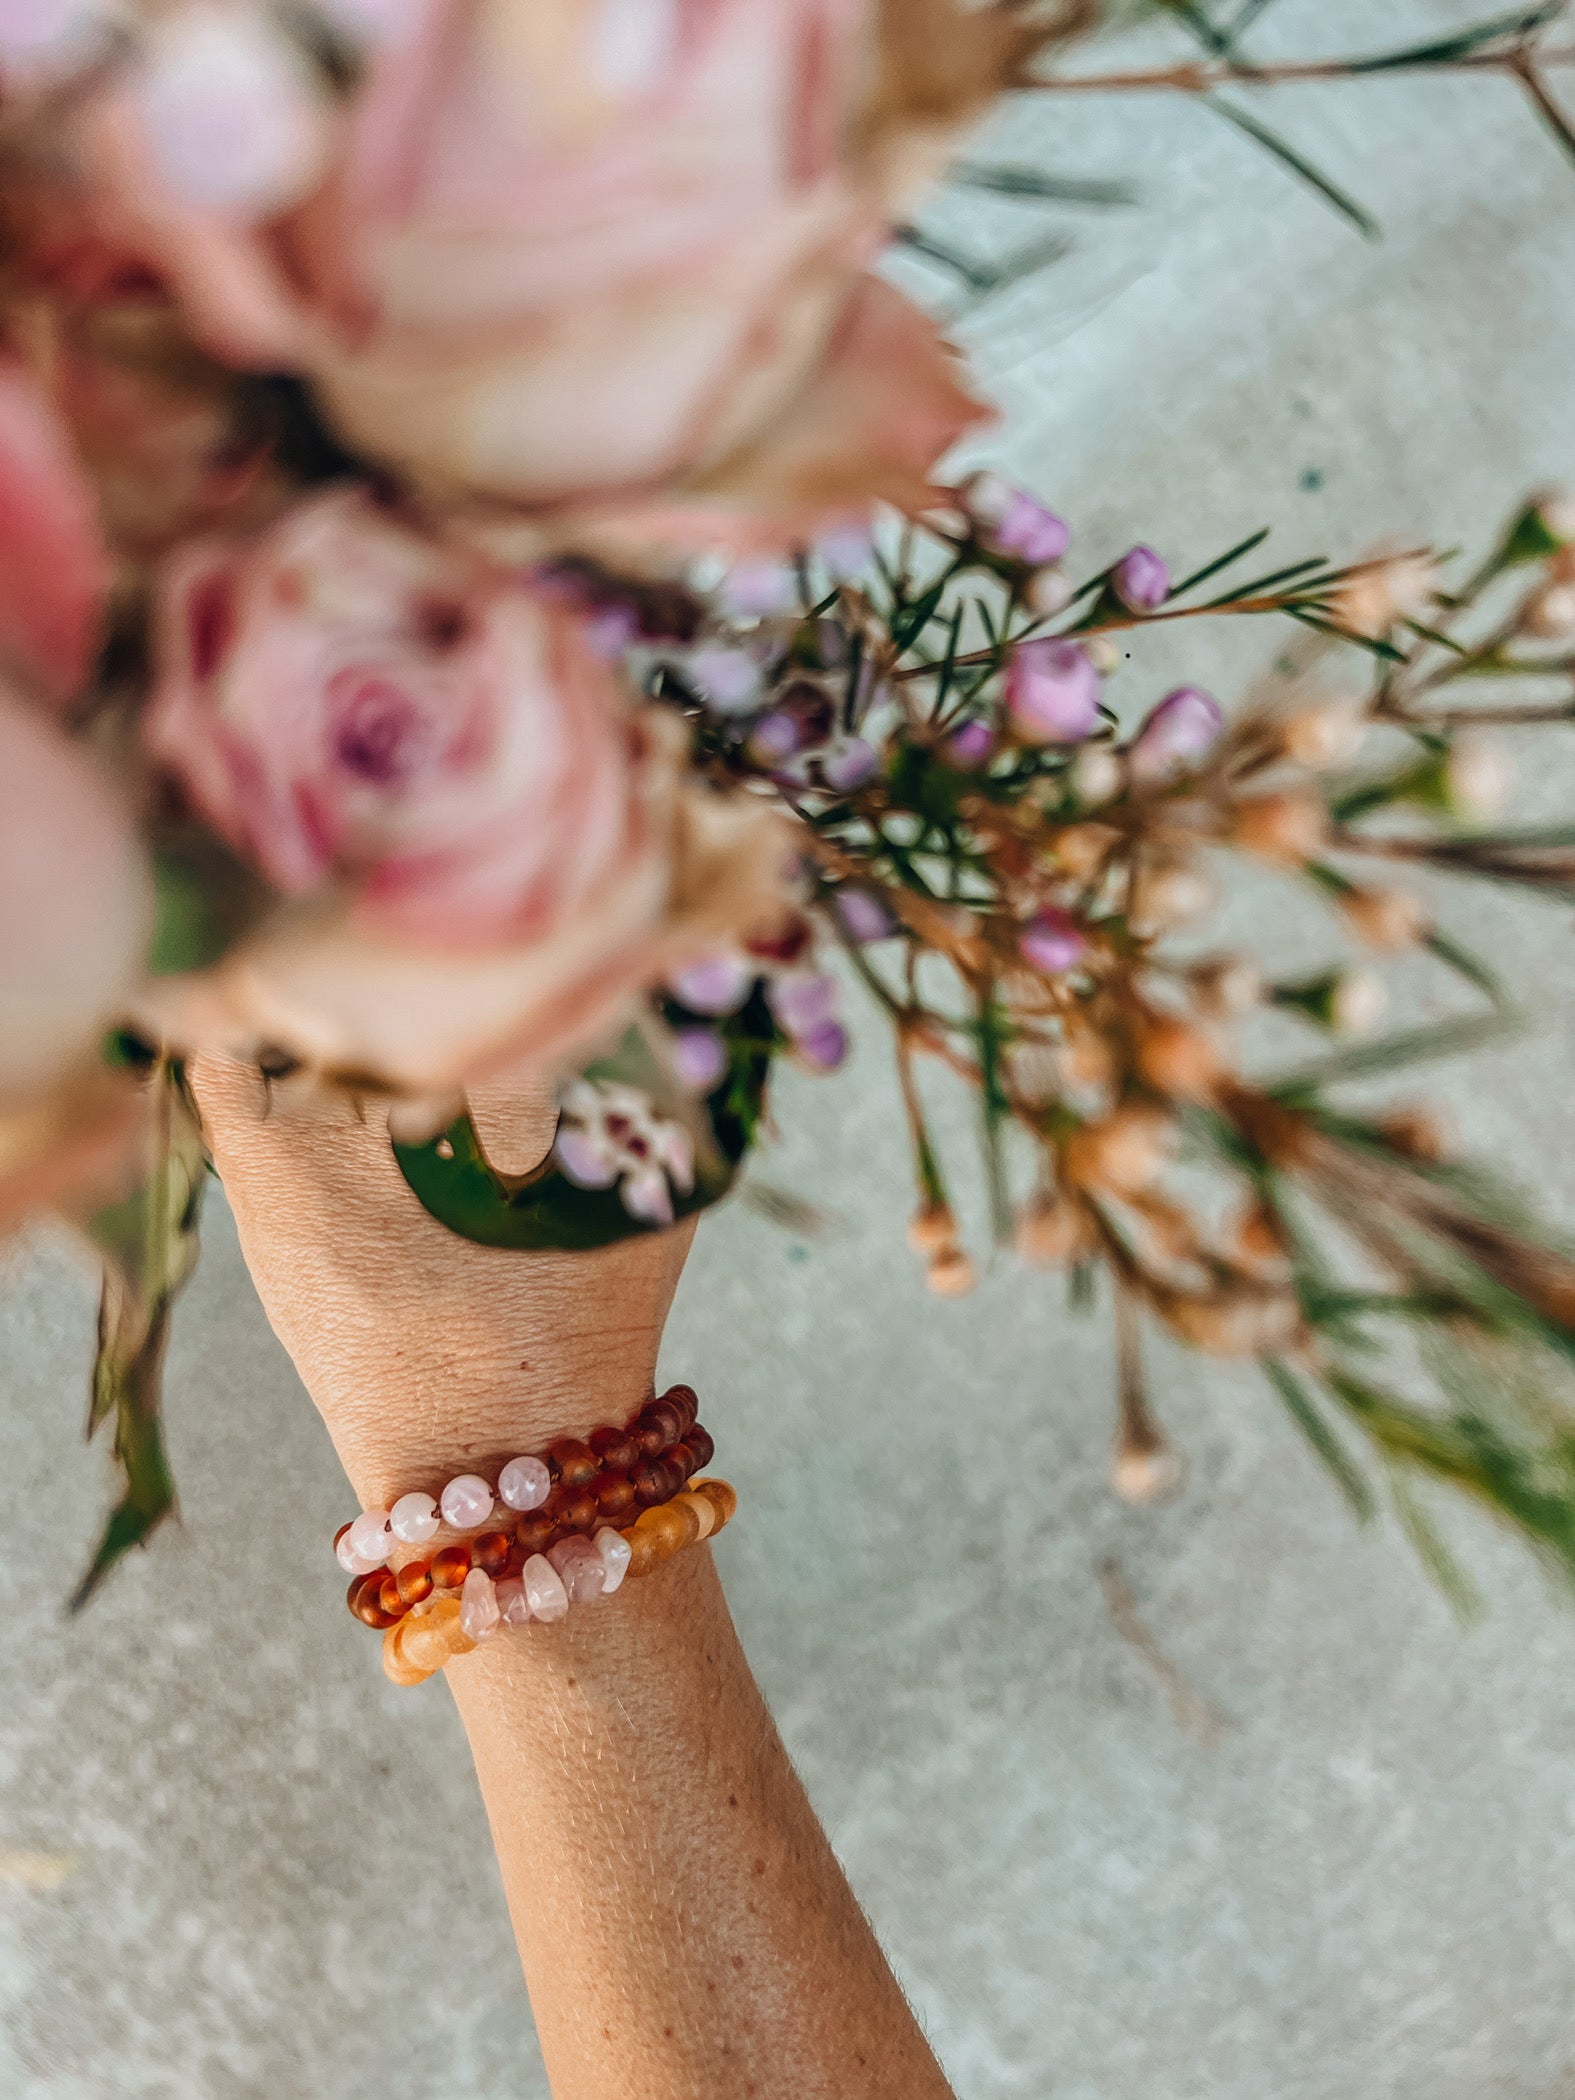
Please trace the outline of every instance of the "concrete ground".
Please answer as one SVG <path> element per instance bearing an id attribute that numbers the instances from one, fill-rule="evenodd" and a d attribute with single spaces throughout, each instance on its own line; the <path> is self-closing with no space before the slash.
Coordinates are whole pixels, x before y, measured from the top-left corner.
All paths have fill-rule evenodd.
<path id="1" fill-rule="evenodd" d="M 1187 1491 L 1160 1515 L 1127 1512 L 1104 1489 L 1111 1361 L 1104 1328 L 1004 1261 L 964 1305 L 927 1299 L 900 1237 L 908 1196 L 894 1095 L 873 1020 L 847 1076 L 783 1083 L 770 1180 L 825 1202 L 836 1229 L 803 1243 L 741 1205 L 701 1235 L 672 1328 L 666 1368 L 701 1387 L 746 1511 L 720 1555 L 744 1635 L 810 1790 L 963 2100 L 1549 2100 L 1575 2092 L 1575 1606 L 1488 1526 L 1457 1512 L 1448 1523 L 1490 1606 L 1462 1629 L 1391 1531 L 1361 1532 L 1256 1381 L 1155 1346 L 1156 1397 L 1190 1459 Z M 220 1202 L 171 1361 L 171 1435 L 185 1517 L 76 1624 L 59 1607 L 101 1509 L 103 1463 L 78 1445 L 92 1301 L 84 1275 L 48 1243 L 15 1253 L 3 1275 L 5 1522 L 0 1562 L 0 2093 L 13 2100 L 302 2100 L 351 2091 L 391 2100 L 534 2100 L 546 2090 L 463 1740 L 443 1689 L 394 1693 L 321 1555 L 346 1499 L 326 1440 L 253 1298 Z M 1079 223 L 1076 252 L 967 322 L 988 381 L 1011 414 L 999 456 L 1069 511 L 1092 558 L 1142 536 L 1187 563 L 1270 521 L 1285 555 L 1476 538 L 1528 482 L 1575 477 L 1575 176 L 1506 84 L 1486 79 L 1300 90 L 1273 111 L 1385 220 L 1384 244 L 1365 245 L 1208 114 L 1182 103 L 1041 105 L 1002 120 L 1009 144 L 1056 168 L 1136 176 L 1144 207 Z M 1536 997 L 1540 1029 L 1438 1082 L 1467 1141 L 1575 1217 L 1568 1062 L 1575 951 L 1568 911 L 1462 894 L 1457 916 Z M 1455 0 L 1383 7 L 1282 0 L 1283 37 L 1317 49 L 1469 20 Z M 1111 1556 L 1190 1706 L 1113 1615 L 1097 1571 Z M 1527 807 L 1570 807 L 1575 768 L 1557 745 L 1539 753 Z M 1202 681 L 1230 679 L 1251 657 L 1198 629 L 1183 660 Z M 1304 937 L 1271 898 L 1248 915 L 1268 947 Z M 1136 710 L 1161 673 L 1145 659 L 1115 689 Z M 270 1611 L 254 1621 L 248 1566 L 266 1566 Z"/>

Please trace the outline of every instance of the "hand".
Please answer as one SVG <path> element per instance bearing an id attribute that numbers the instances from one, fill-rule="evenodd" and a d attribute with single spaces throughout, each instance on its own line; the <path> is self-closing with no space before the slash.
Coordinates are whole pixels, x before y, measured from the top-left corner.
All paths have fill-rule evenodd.
<path id="1" fill-rule="evenodd" d="M 318 1407 L 364 1508 L 473 1468 L 481 1470 L 566 1434 L 630 1416 L 649 1397 L 662 1332 L 693 1228 L 643 1234 L 601 1252 L 529 1255 L 482 1247 L 458 1237 L 426 1213 L 397 1170 L 383 1113 L 373 1104 L 360 1113 L 345 1097 L 302 1078 L 266 1084 L 253 1066 L 210 1055 L 195 1062 L 190 1075 L 209 1145 L 237 1222 L 243 1253 L 270 1320 Z M 500 1168 L 522 1172 L 543 1157 L 554 1127 L 547 1091 L 496 1085 L 475 1091 L 471 1104 L 483 1145 Z"/>

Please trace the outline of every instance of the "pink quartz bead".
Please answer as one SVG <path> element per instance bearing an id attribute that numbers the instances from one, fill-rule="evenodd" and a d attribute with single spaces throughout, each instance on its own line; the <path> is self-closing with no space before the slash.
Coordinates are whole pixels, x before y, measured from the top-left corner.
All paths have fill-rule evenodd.
<path id="1" fill-rule="evenodd" d="M 499 1477 L 498 1492 L 502 1501 L 511 1509 L 526 1512 L 539 1508 L 547 1499 L 552 1487 L 552 1478 L 548 1468 L 542 1460 L 532 1455 L 512 1459 L 503 1469 Z"/>
<path id="2" fill-rule="evenodd" d="M 364 1573 L 386 1563 L 394 1542 L 390 1526 L 389 1512 L 383 1509 L 364 1510 L 352 1523 L 343 1541 L 348 1550 L 365 1564 Z"/>
<path id="3" fill-rule="evenodd" d="M 461 1591 L 460 1627 L 471 1640 L 479 1643 L 495 1632 L 501 1621 L 501 1609 L 492 1579 L 481 1568 L 473 1568 L 466 1578 Z"/>
<path id="4" fill-rule="evenodd" d="M 420 1545 L 430 1540 L 440 1528 L 437 1504 L 431 1495 L 418 1492 L 400 1497 L 391 1508 L 389 1520 L 394 1537 L 405 1544 Z"/>
<path id="5" fill-rule="evenodd" d="M 521 1626 L 530 1622 L 531 1613 L 523 1582 L 519 1577 L 507 1577 L 495 1583 L 496 1595 L 502 1624 L 506 1626 Z"/>
<path id="6" fill-rule="evenodd" d="M 455 1530 L 477 1530 L 491 1515 L 494 1505 L 493 1491 L 486 1481 L 475 1475 L 461 1475 L 451 1480 L 442 1491 L 440 1504 L 443 1521 Z"/>
<path id="7" fill-rule="evenodd" d="M 592 1543 L 601 1560 L 604 1572 L 602 1593 L 609 1596 L 620 1587 L 628 1570 L 632 1556 L 630 1545 L 618 1531 L 609 1527 L 605 1527 L 596 1533 Z"/>
<path id="8" fill-rule="evenodd" d="M 524 1566 L 521 1579 L 532 1616 L 544 1622 L 559 1620 L 566 1616 L 569 1606 L 568 1593 L 558 1571 L 546 1557 L 538 1554 L 528 1559 Z"/>
<path id="9" fill-rule="evenodd" d="M 368 1574 L 384 1564 L 384 1559 L 370 1560 L 355 1551 L 350 1538 L 351 1527 L 347 1527 L 335 1546 L 336 1557 L 346 1573 L 354 1576 Z"/>
<path id="10" fill-rule="evenodd" d="M 604 1593 L 606 1573 L 605 1563 L 593 1542 L 582 1536 L 575 1536 L 561 1542 L 550 1549 L 547 1557 L 558 1572 L 571 1604 L 577 1605 L 593 1601 Z"/>

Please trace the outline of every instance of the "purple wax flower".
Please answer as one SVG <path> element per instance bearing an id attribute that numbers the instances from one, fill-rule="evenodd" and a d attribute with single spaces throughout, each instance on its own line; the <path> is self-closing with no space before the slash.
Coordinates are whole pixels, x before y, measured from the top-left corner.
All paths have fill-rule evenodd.
<path id="1" fill-rule="evenodd" d="M 1070 544 L 1070 527 L 1062 518 L 1025 491 L 1013 490 L 1007 500 L 999 522 L 994 526 L 991 537 L 997 550 L 1034 567 L 1045 566 L 1060 561 Z"/>
<path id="2" fill-rule="evenodd" d="M 873 746 L 862 738 L 850 737 L 828 752 L 822 762 L 822 772 L 828 785 L 839 791 L 849 791 L 868 782 L 879 770 L 879 756 Z"/>
<path id="3" fill-rule="evenodd" d="M 803 1059 L 821 1071 L 833 1071 L 841 1065 L 847 1054 L 848 1040 L 845 1030 L 838 1022 L 831 1019 L 797 1040 L 796 1048 Z"/>
<path id="4" fill-rule="evenodd" d="M 676 1071 L 681 1084 L 692 1093 L 699 1095 L 709 1094 L 720 1082 L 727 1070 L 728 1056 L 724 1041 L 716 1031 L 708 1028 L 692 1027 L 676 1030 L 673 1037 L 673 1054 Z"/>
<path id="5" fill-rule="evenodd" d="M 873 553 L 873 540 L 868 526 L 851 522 L 826 531 L 815 543 L 815 550 L 826 569 L 834 576 L 841 578 L 859 574 L 869 567 Z"/>
<path id="6" fill-rule="evenodd" d="M 1114 567 L 1110 580 L 1115 595 L 1128 610 L 1137 613 L 1152 612 L 1164 603 L 1170 589 L 1170 573 L 1167 562 L 1150 547 L 1140 544 L 1129 550 Z"/>
<path id="7" fill-rule="evenodd" d="M 740 618 L 764 618 L 792 611 L 798 601 L 798 581 L 792 565 L 778 559 L 762 559 L 736 564 L 724 578 L 718 594 L 723 609 L 732 616 Z"/>
<path id="8" fill-rule="evenodd" d="M 1145 788 L 1163 785 L 1195 767 L 1211 751 L 1222 730 L 1224 717 L 1217 701 L 1206 690 L 1184 686 L 1171 692 L 1151 711 L 1128 750 L 1129 775 L 1135 784 Z"/>
<path id="9" fill-rule="evenodd" d="M 991 726 L 983 720 L 975 719 L 964 723 L 947 739 L 946 752 L 950 763 L 959 769 L 971 770 L 986 763 L 992 754 L 995 740 Z"/>
<path id="10" fill-rule="evenodd" d="M 1039 638 L 1020 643 L 1012 652 L 1005 683 L 1008 712 L 1018 733 L 1032 742 L 1069 744 L 1081 741 L 1096 725 L 1101 685 L 1099 675 L 1083 647 L 1068 639 Z"/>
<path id="11" fill-rule="evenodd" d="M 713 713 L 724 716 L 747 712 L 757 701 L 760 683 L 760 667 L 752 655 L 743 649 L 721 646 L 704 646 L 691 653 L 686 667 L 688 680 Z"/>
<path id="12" fill-rule="evenodd" d="M 1054 907 L 1046 907 L 1034 915 L 1020 934 L 1019 945 L 1024 958 L 1035 968 L 1048 974 L 1060 974 L 1074 967 L 1085 952 L 1087 942 L 1068 913 Z"/>
<path id="13" fill-rule="evenodd" d="M 835 1021 L 839 1004 L 837 980 L 822 972 L 811 970 L 791 970 L 778 975 L 768 983 L 767 994 L 773 1015 L 786 1034 L 800 1042 Z"/>
<path id="14" fill-rule="evenodd" d="M 895 931 L 896 921 L 882 900 L 872 891 L 855 887 L 837 889 L 834 898 L 834 908 L 849 938 L 862 945 L 889 937 Z"/>
<path id="15" fill-rule="evenodd" d="M 757 763 L 770 767 L 779 766 L 797 754 L 801 744 L 801 724 L 794 716 L 783 711 L 775 710 L 761 717 L 750 734 L 748 747 L 750 755 Z"/>
<path id="16" fill-rule="evenodd" d="M 677 999 L 692 1012 L 704 1014 L 725 1014 L 737 1011 L 747 999 L 756 974 L 754 968 L 743 958 L 726 954 L 717 954 L 699 959 L 676 972 L 669 980 L 669 988 Z"/>
<path id="17" fill-rule="evenodd" d="M 625 602 L 611 601 L 595 609 L 586 621 L 586 634 L 594 650 L 609 661 L 616 661 L 634 645 L 640 627 L 634 608 Z"/>

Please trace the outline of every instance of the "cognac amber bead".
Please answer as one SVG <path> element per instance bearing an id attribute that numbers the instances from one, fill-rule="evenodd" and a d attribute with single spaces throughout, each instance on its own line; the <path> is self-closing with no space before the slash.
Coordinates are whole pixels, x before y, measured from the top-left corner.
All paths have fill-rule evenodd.
<path id="1" fill-rule="evenodd" d="M 615 1427 L 602 1427 L 594 1431 L 588 1441 L 604 1469 L 626 1471 L 633 1465 L 640 1454 L 638 1444 L 628 1430 Z"/>
<path id="2" fill-rule="evenodd" d="M 409 1608 L 402 1599 L 397 1578 L 392 1572 L 382 1571 L 376 1594 L 381 1610 L 390 1622 L 403 1616 Z"/>
<path id="3" fill-rule="evenodd" d="M 370 1574 L 353 1578 L 347 1592 L 347 1603 L 353 1615 L 367 1625 L 379 1630 L 385 1629 L 394 1623 L 394 1617 L 383 1610 L 379 1595 L 384 1576 L 383 1569 Z"/>
<path id="4" fill-rule="evenodd" d="M 696 1422 L 698 1413 L 698 1398 L 693 1388 L 686 1384 L 676 1384 L 662 1396 L 663 1401 L 677 1409 L 681 1418 L 681 1435 L 686 1437 Z"/>
<path id="5" fill-rule="evenodd" d="M 666 1450 L 677 1441 L 685 1426 L 680 1410 L 669 1401 L 662 1399 L 649 1403 L 636 1418 L 634 1432 L 642 1452 L 653 1457 Z"/>
<path id="6" fill-rule="evenodd" d="M 457 1543 L 441 1549 L 433 1558 L 430 1567 L 433 1584 L 442 1590 L 458 1590 L 462 1585 L 472 1565 L 471 1547 Z"/>
<path id="7" fill-rule="evenodd" d="M 480 1534 L 471 1544 L 472 1566 L 481 1569 L 490 1576 L 495 1577 L 504 1572 L 512 1543 L 508 1533 L 500 1530 Z"/>
<path id="8" fill-rule="evenodd" d="M 430 1596 L 433 1586 L 430 1564 L 422 1561 L 412 1561 L 395 1572 L 395 1579 L 402 1606 L 406 1609 Z"/>
<path id="9" fill-rule="evenodd" d="M 525 1515 L 517 1529 L 517 1553 L 522 1567 L 524 1561 L 538 1554 L 543 1554 L 559 1535 L 559 1524 L 556 1516 L 542 1510 Z"/>
<path id="10" fill-rule="evenodd" d="M 597 1475 L 590 1485 L 590 1492 L 595 1496 L 601 1521 L 616 1526 L 634 1516 L 636 1506 L 635 1489 L 627 1471 L 610 1467 Z"/>
<path id="11" fill-rule="evenodd" d="M 647 1508 L 668 1501 L 683 1483 L 676 1468 L 664 1457 L 643 1457 L 633 1470 L 631 1476 L 636 1502 Z"/>
<path id="12" fill-rule="evenodd" d="M 547 1458 L 549 1468 L 564 1486 L 571 1489 L 586 1486 L 600 1469 L 601 1462 L 596 1453 L 589 1445 L 577 1439 L 563 1437 L 549 1447 Z"/>

